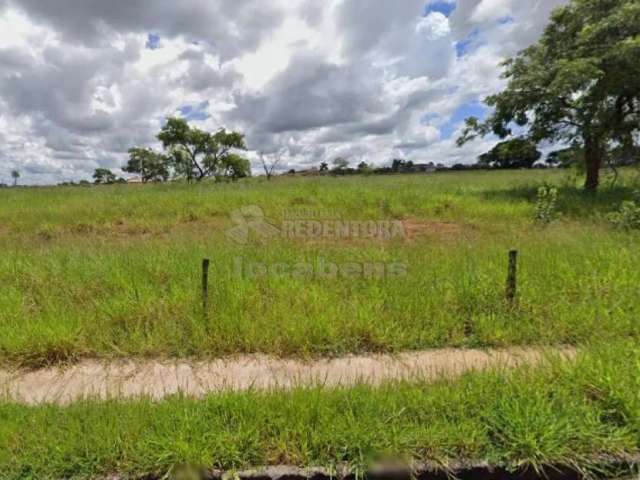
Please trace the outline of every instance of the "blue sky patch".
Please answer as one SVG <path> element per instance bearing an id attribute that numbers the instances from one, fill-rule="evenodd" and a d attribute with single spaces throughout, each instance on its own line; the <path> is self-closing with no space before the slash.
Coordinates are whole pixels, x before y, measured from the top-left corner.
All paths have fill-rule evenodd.
<path id="1" fill-rule="evenodd" d="M 155 50 L 159 48 L 160 48 L 160 35 L 152 33 L 149 33 L 146 45 L 146 48 L 151 50 Z"/>
<path id="2" fill-rule="evenodd" d="M 195 105 L 183 105 L 179 110 L 183 118 L 188 121 L 203 121 L 209 118 L 210 114 L 206 111 L 209 107 L 209 101 L 204 101 L 200 103 Z"/>
<path id="3" fill-rule="evenodd" d="M 425 8 L 424 16 L 426 16 L 433 12 L 437 12 L 441 13 L 447 17 L 456 9 L 456 3 L 454 2 L 443 0 L 434 0 L 427 4 Z"/>
<path id="4" fill-rule="evenodd" d="M 442 138 L 447 139 L 451 138 L 457 129 L 468 117 L 475 116 L 481 120 L 485 119 L 488 111 L 487 107 L 477 102 L 470 102 L 464 104 L 458 108 L 450 118 L 440 129 Z"/>
<path id="5" fill-rule="evenodd" d="M 480 31 L 476 28 L 468 35 L 466 39 L 459 41 L 455 42 L 456 53 L 458 58 L 462 57 L 471 51 L 471 48 L 479 35 Z"/>

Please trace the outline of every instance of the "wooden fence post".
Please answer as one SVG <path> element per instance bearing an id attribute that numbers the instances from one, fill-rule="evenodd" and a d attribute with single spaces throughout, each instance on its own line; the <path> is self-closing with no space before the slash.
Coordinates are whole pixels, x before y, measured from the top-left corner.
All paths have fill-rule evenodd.
<path id="1" fill-rule="evenodd" d="M 509 302 L 513 303 L 516 297 L 517 291 L 517 266 L 518 250 L 511 250 L 509 253 L 509 261 L 506 292 L 506 297 Z"/>
<path id="2" fill-rule="evenodd" d="M 210 259 L 203 259 L 202 264 L 202 293 L 203 311 L 206 317 L 208 309 L 208 287 L 209 271 Z"/>

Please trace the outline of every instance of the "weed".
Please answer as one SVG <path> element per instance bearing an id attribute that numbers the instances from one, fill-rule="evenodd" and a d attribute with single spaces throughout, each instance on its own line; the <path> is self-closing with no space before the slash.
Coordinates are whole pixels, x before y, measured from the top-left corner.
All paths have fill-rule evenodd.
<path id="1" fill-rule="evenodd" d="M 535 219 L 538 224 L 543 225 L 547 225 L 556 219 L 558 215 L 557 209 L 558 191 L 555 187 L 543 186 L 538 189 L 535 211 Z"/>
<path id="2" fill-rule="evenodd" d="M 610 213 L 607 218 L 616 227 L 621 229 L 634 230 L 640 229 L 640 201 L 628 200 L 621 204 L 617 211 Z M 640 198 L 640 192 L 635 194 L 635 198 Z"/>

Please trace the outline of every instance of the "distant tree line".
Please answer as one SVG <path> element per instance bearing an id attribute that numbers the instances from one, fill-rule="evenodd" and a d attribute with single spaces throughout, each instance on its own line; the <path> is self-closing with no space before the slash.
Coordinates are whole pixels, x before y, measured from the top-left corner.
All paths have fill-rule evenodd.
<path id="1" fill-rule="evenodd" d="M 585 149 L 577 142 L 570 146 L 550 152 L 542 162 L 542 153 L 537 148 L 534 142 L 525 138 L 516 138 L 498 143 L 493 149 L 479 157 L 475 168 L 507 169 L 548 168 L 566 168 L 585 165 Z M 640 147 L 619 145 L 602 153 L 604 163 L 613 168 L 632 165 L 640 163 Z"/>

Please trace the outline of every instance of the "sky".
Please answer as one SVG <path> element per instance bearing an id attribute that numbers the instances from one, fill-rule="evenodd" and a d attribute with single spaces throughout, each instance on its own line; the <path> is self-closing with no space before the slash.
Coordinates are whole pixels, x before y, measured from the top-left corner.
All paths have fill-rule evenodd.
<path id="1" fill-rule="evenodd" d="M 282 156 L 282 170 L 309 168 L 342 156 L 355 166 L 362 161 L 381 166 L 398 157 L 420 163 L 472 163 L 498 141 L 494 138 L 479 139 L 460 148 L 454 144 L 467 115 L 486 116 L 489 112 L 481 100 L 504 87 L 499 64 L 538 39 L 553 9 L 567 0 L 180 0 L 0 0 L 0 183 L 11 183 L 10 171 L 20 170 L 22 184 L 48 184 L 89 178 L 97 167 L 109 168 L 120 175 L 130 146 L 160 147 L 155 137 L 167 116 L 181 116 L 199 128 L 214 131 L 221 127 L 245 132 L 250 157 L 258 174 L 258 154 Z"/>

